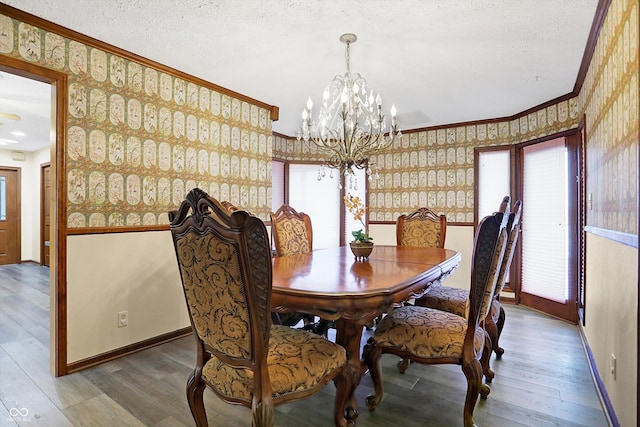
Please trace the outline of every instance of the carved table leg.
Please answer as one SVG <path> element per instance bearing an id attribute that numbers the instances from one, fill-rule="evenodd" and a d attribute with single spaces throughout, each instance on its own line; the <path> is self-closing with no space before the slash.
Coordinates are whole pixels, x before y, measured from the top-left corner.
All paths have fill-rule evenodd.
<path id="1" fill-rule="evenodd" d="M 358 408 L 355 396 L 355 389 L 359 384 L 364 371 L 364 366 L 360 357 L 360 344 L 364 325 L 355 323 L 344 319 L 338 319 L 336 322 L 336 343 L 342 346 L 346 349 L 347 357 L 347 364 L 345 368 L 345 373 L 346 381 L 342 384 L 338 384 L 338 388 L 336 398 L 336 409 L 335 416 L 338 418 L 340 414 L 344 417 L 340 420 L 336 419 L 336 424 L 342 427 L 347 426 L 355 426 L 358 415 Z"/>
<path id="2" fill-rule="evenodd" d="M 370 411 L 374 411 L 381 401 L 383 394 L 383 383 L 380 364 L 381 352 L 380 347 L 376 346 L 374 338 L 372 336 L 367 342 L 363 350 L 363 355 L 366 366 L 368 368 L 374 387 L 374 395 L 369 395 L 366 399 L 366 405 Z"/>

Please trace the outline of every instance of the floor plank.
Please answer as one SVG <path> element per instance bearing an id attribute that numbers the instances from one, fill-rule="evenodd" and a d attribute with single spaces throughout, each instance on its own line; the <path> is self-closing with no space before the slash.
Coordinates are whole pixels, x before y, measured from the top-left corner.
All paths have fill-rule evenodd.
<path id="1" fill-rule="evenodd" d="M 186 380 L 195 362 L 195 346 L 193 337 L 186 337 L 60 378 L 53 378 L 48 370 L 49 314 L 49 269 L 31 264 L 0 266 L 0 426 L 142 426 L 175 427 L 193 425 L 185 395 Z M 593 427 L 608 426 L 591 377 L 577 327 L 520 306 L 506 306 L 507 318 L 501 342 L 506 351 L 501 360 L 492 359 L 492 366 L 496 374 L 489 398 L 477 403 L 474 419 L 479 426 L 502 427 L 575 427 L 584 426 Z M 462 411 L 467 383 L 458 365 L 429 366 L 413 365 L 402 375 L 396 368 L 398 357 L 383 354 L 382 363 L 386 394 L 377 410 L 369 413 L 364 404 L 365 397 L 373 392 L 371 380 L 366 375 L 357 390 L 356 397 L 360 407 L 358 426 L 376 427 L 401 425 L 405 427 L 422 426 L 444 427 L 462 425 Z M 333 425 L 332 411 L 336 389 L 330 383 L 312 398 L 279 406 L 276 410 L 276 427 L 316 427 Z M 238 427 L 251 425 L 251 414 L 247 408 L 226 404 L 207 391 L 205 401 L 211 426 Z M 18 414 L 15 409 L 28 410 L 26 417 Z"/>

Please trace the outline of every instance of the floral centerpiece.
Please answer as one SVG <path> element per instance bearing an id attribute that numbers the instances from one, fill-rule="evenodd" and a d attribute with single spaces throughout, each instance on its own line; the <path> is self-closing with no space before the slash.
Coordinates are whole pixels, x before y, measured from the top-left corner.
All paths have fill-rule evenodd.
<path id="1" fill-rule="evenodd" d="M 344 196 L 345 206 L 353 216 L 353 219 L 359 221 L 363 226 L 363 228 L 356 231 L 352 231 L 352 236 L 354 237 L 354 241 L 350 242 L 350 246 L 353 253 L 357 260 L 364 260 L 369 256 L 373 248 L 373 238 L 369 236 L 367 224 L 365 223 L 364 218 L 366 211 L 364 204 L 359 197 L 349 194 Z"/>

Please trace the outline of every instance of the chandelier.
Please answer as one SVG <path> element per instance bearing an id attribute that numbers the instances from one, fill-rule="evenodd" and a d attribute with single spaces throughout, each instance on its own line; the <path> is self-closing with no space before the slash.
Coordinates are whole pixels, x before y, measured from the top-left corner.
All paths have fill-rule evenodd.
<path id="1" fill-rule="evenodd" d="M 374 91 L 359 73 L 351 73 L 350 62 L 350 45 L 357 40 L 357 35 L 348 33 L 340 36 L 340 41 L 346 44 L 346 74 L 336 75 L 323 92 L 322 102 L 316 123 L 313 118 L 313 102 L 310 96 L 302 113 L 302 126 L 296 138 L 315 145 L 326 157 L 325 163 L 330 168 L 339 170 L 346 175 L 353 174 L 353 168 L 365 169 L 370 178 L 373 172 L 377 177 L 377 169 L 374 156 L 392 144 L 396 136 L 400 137 L 401 133 L 397 127 L 395 105 L 391 109 L 391 123 L 389 133 L 385 134 L 386 121 L 382 111 L 382 99 L 379 93 L 374 97 Z M 324 168 L 319 171 L 318 180 L 325 175 Z"/>

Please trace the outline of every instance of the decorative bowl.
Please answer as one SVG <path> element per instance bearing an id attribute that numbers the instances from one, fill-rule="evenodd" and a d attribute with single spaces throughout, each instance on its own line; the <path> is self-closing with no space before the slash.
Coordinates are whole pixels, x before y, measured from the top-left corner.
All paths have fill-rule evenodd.
<path id="1" fill-rule="evenodd" d="M 355 257 L 356 261 L 363 261 L 367 259 L 373 250 L 374 244 L 373 242 L 368 242 L 354 241 L 350 242 L 350 246 L 351 250 Z"/>

